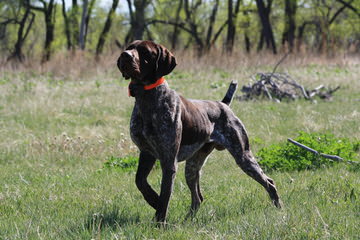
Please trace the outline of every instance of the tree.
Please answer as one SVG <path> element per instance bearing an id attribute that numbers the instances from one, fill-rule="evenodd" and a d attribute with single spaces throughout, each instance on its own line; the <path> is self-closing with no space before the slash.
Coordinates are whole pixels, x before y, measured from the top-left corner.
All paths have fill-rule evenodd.
<path id="1" fill-rule="evenodd" d="M 90 4 L 88 0 L 83 0 L 81 19 L 80 26 L 78 22 L 79 9 L 78 5 L 77 0 L 72 0 L 72 6 L 69 16 L 66 10 L 65 0 L 62 0 L 62 13 L 64 20 L 65 34 L 67 42 L 67 49 L 70 50 L 70 49 L 75 50 L 77 45 L 81 50 L 84 50 L 86 45 L 86 41 L 90 19 L 96 0 L 90 0 Z"/>
<path id="2" fill-rule="evenodd" d="M 305 21 L 299 29 L 299 39 L 300 43 L 303 42 L 301 38 L 304 32 L 305 26 L 312 24 L 316 26 L 317 31 L 316 32 L 316 37 L 318 40 L 318 52 L 324 54 L 328 49 L 328 45 L 333 39 L 331 35 L 330 27 L 334 24 L 341 14 L 347 9 L 351 10 L 353 12 L 359 17 L 357 9 L 352 6 L 353 0 L 343 1 L 345 0 L 338 0 L 334 1 L 326 0 L 312 0 L 312 7 L 316 14 L 311 20 Z"/>
<path id="3" fill-rule="evenodd" d="M 65 32 L 67 43 L 67 48 L 69 51 L 72 47 L 71 33 L 70 26 L 70 20 L 67 14 L 65 0 L 62 0 L 62 12 L 64 20 Z"/>
<path id="4" fill-rule="evenodd" d="M 85 36 L 84 41 L 86 45 L 87 34 L 88 32 L 89 21 L 90 23 L 91 16 L 96 0 L 91 0 L 89 5 L 88 8 L 87 13 L 85 19 Z M 85 49 L 85 46 L 84 47 Z"/>
<path id="5" fill-rule="evenodd" d="M 112 2 L 112 6 L 109 11 L 102 31 L 98 40 L 97 46 L 96 49 L 96 55 L 97 57 L 102 53 L 104 44 L 109 31 L 111 27 L 113 18 L 117 7 L 119 2 L 119 0 L 113 0 Z"/>
<path id="6" fill-rule="evenodd" d="M 258 15 L 259 15 L 262 27 L 261 32 L 260 42 L 259 43 L 258 50 L 261 50 L 263 47 L 263 43 L 265 39 L 266 47 L 267 49 L 271 49 L 274 54 L 276 54 L 277 53 L 275 41 L 272 28 L 270 21 L 270 15 L 272 3 L 273 0 L 267 0 L 267 6 L 265 6 L 265 4 L 263 0 L 256 0 L 257 7 L 258 11 Z"/>
<path id="7" fill-rule="evenodd" d="M 80 25 L 79 40 L 79 47 L 81 50 L 85 50 L 87 31 L 91 13 L 95 2 L 95 0 L 91 0 L 89 5 L 88 0 L 83 0 L 83 5 L 81 21 Z"/>
<path id="8" fill-rule="evenodd" d="M 315 27 L 316 31 L 315 38 L 317 43 L 318 42 L 320 41 L 321 29 L 321 27 L 319 21 L 315 20 L 311 20 L 309 21 L 305 21 L 298 27 L 297 42 L 297 51 L 300 52 L 304 39 L 304 35 L 306 27 L 311 25 Z"/>
<path id="9" fill-rule="evenodd" d="M 1 23 L 2 25 L 5 24 L 14 23 L 18 25 L 19 25 L 17 33 L 17 39 L 15 43 L 14 48 L 7 60 L 16 60 L 21 62 L 23 61 L 25 57 L 23 53 L 23 47 L 25 40 L 26 39 L 33 24 L 35 18 L 35 14 L 31 11 L 29 5 L 24 5 L 23 2 L 24 1 L 29 2 L 29 0 L 22 0 L 22 1 L 18 1 L 18 7 L 19 11 L 25 7 L 25 11 L 20 20 L 19 21 L 17 15 L 15 18 L 7 19 L 7 21 Z"/>
<path id="10" fill-rule="evenodd" d="M 171 40 L 171 45 L 172 49 L 176 49 L 177 44 L 179 35 L 179 28 L 180 14 L 183 4 L 183 0 L 179 0 L 179 4 L 176 11 L 175 23 L 173 32 Z"/>
<path id="11" fill-rule="evenodd" d="M 226 44 L 225 42 L 226 51 L 228 52 L 232 52 L 233 50 L 235 39 L 236 29 L 235 22 L 236 22 L 239 11 L 240 5 L 241 0 L 237 0 L 236 3 L 234 11 L 233 8 L 233 2 L 232 0 L 228 0 L 228 14 L 227 29 Z"/>
<path id="12" fill-rule="evenodd" d="M 85 46 L 86 27 L 86 19 L 88 8 L 88 0 L 83 0 L 83 7 L 81 21 L 80 25 L 79 40 L 79 46 L 81 50 L 84 50 Z"/>
<path id="13" fill-rule="evenodd" d="M 36 11 L 42 12 L 44 14 L 45 26 L 46 30 L 45 35 L 44 54 L 43 52 L 42 62 L 46 62 L 46 61 L 50 60 L 51 55 L 52 51 L 52 43 L 54 39 L 55 19 L 55 15 L 56 5 L 55 0 L 50 0 L 47 2 L 44 0 L 39 0 L 39 1 L 42 5 L 42 7 L 34 6 L 35 5 L 30 5 L 29 1 L 25 1 L 25 5 L 30 8 Z"/>
<path id="14" fill-rule="evenodd" d="M 246 9 L 243 12 L 245 20 L 244 25 L 244 35 L 245 49 L 247 53 L 250 53 L 251 49 L 251 43 L 249 35 L 250 21 L 249 13 L 251 12 L 250 10 Z"/>
<path id="15" fill-rule="evenodd" d="M 289 51 L 292 52 L 294 47 L 294 45 L 296 26 L 295 19 L 297 7 L 297 0 L 285 0 L 285 28 L 282 37 L 282 43 L 284 46 L 287 42 L 289 49 Z"/>
<path id="16" fill-rule="evenodd" d="M 190 35 L 189 44 L 193 41 L 195 42 L 195 47 L 197 50 L 199 56 L 210 50 L 210 49 L 214 44 L 219 37 L 221 33 L 227 25 L 227 20 L 222 24 L 216 32 L 214 32 L 214 27 L 219 6 L 219 0 L 215 0 L 212 2 L 206 2 L 209 4 L 213 3 L 207 27 L 206 25 L 207 21 L 203 21 L 199 16 L 198 11 L 201 5 L 202 5 L 202 1 L 200 0 L 189 2 L 189 0 L 184 0 L 183 6 L 185 14 L 185 19 L 175 22 L 170 20 L 166 20 L 154 19 L 147 22 L 147 25 L 159 23 L 163 24 L 176 26 L 180 29 L 186 32 Z"/>
<path id="17" fill-rule="evenodd" d="M 70 23 L 71 39 L 72 46 L 71 47 L 74 52 L 77 46 L 79 45 L 79 36 L 80 34 L 78 17 L 79 13 L 79 8 L 77 0 L 72 0 L 72 6 L 70 12 L 69 21 Z"/>
<path id="18" fill-rule="evenodd" d="M 143 39 L 143 35 L 145 31 L 146 25 L 147 25 L 145 19 L 145 10 L 149 4 L 150 4 L 151 0 L 133 0 L 133 3 L 131 0 L 127 0 L 130 18 L 130 30 L 125 40 L 125 43 L 128 43 L 134 40 L 141 39 Z M 132 4 L 135 8 L 135 12 L 133 9 Z"/>

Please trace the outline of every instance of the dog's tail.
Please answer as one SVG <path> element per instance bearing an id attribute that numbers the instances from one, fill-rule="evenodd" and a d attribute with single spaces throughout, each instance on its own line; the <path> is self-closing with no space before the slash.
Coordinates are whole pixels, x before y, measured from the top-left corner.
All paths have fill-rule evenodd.
<path id="1" fill-rule="evenodd" d="M 234 94 L 237 88 L 237 82 L 235 81 L 233 81 L 231 82 L 226 94 L 222 100 L 222 102 L 228 105 L 230 105 L 234 96 Z"/>

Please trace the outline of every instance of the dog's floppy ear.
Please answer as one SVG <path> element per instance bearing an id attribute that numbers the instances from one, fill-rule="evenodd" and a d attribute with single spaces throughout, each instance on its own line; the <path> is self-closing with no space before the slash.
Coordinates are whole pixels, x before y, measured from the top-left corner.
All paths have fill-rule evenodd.
<path id="1" fill-rule="evenodd" d="M 174 69 L 176 65 L 177 65 L 175 56 L 167 49 L 161 45 L 157 44 L 156 49 L 157 47 L 157 51 L 156 70 L 156 77 L 159 78 L 168 74 Z"/>

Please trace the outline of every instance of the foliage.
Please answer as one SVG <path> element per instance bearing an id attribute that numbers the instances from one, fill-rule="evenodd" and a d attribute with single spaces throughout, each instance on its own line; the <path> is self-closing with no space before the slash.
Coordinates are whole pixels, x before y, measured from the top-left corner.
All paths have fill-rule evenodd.
<path id="1" fill-rule="evenodd" d="M 108 160 L 104 163 L 103 168 L 106 169 L 112 169 L 112 168 L 125 171 L 132 171 L 136 169 L 138 158 L 133 156 L 119 157 L 110 156 Z"/>
<path id="2" fill-rule="evenodd" d="M 257 154 L 260 160 L 259 164 L 267 170 L 288 171 L 311 169 L 315 169 L 324 166 L 332 166 L 339 162 L 332 161 L 310 152 L 291 143 L 287 142 L 288 143 L 273 144 L 260 150 Z M 327 133 L 312 133 L 300 132 L 296 140 L 297 141 L 307 146 L 316 150 L 321 153 L 339 156 L 347 160 L 354 160 L 360 148 L 360 141 L 355 141 L 353 142 L 346 138 L 337 139 L 333 134 Z"/>

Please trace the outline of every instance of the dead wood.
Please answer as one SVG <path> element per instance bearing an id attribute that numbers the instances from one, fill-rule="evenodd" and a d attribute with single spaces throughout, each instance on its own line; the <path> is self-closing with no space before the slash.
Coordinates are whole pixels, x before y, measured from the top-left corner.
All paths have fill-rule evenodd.
<path id="1" fill-rule="evenodd" d="M 279 102 L 285 99 L 294 100 L 302 98 L 309 100 L 314 101 L 314 98 L 318 96 L 321 99 L 327 100 L 331 100 L 333 93 L 338 90 L 340 86 L 336 87 L 335 89 L 327 88 L 323 85 L 321 85 L 312 90 L 307 90 L 304 86 L 300 84 L 289 75 L 285 73 L 276 73 L 278 66 L 286 59 L 289 54 L 288 52 L 279 60 L 273 69 L 272 73 L 258 73 L 252 76 L 251 77 L 253 84 L 245 85 L 242 88 L 243 95 L 236 98 L 239 100 L 250 100 L 254 99 L 263 98 Z"/>
<path id="2" fill-rule="evenodd" d="M 244 85 L 242 88 L 243 95 L 236 97 L 240 100 L 250 100 L 263 98 L 276 101 L 278 102 L 286 99 L 291 100 L 304 99 L 314 101 L 315 97 L 326 100 L 331 100 L 334 92 L 335 92 L 341 87 L 339 86 L 333 89 L 321 85 L 311 90 L 306 88 L 295 80 L 288 74 L 284 73 L 278 73 L 273 72 L 269 73 L 257 73 L 251 77 L 253 84 Z"/>
<path id="3" fill-rule="evenodd" d="M 359 163 L 354 161 L 348 160 L 346 160 L 336 155 L 332 155 L 321 153 L 318 152 L 318 151 L 311 148 L 294 140 L 290 138 L 288 138 L 288 141 L 293 144 L 317 155 L 334 161 L 340 162 L 344 161 L 348 163 L 352 163 L 359 164 Z"/>

